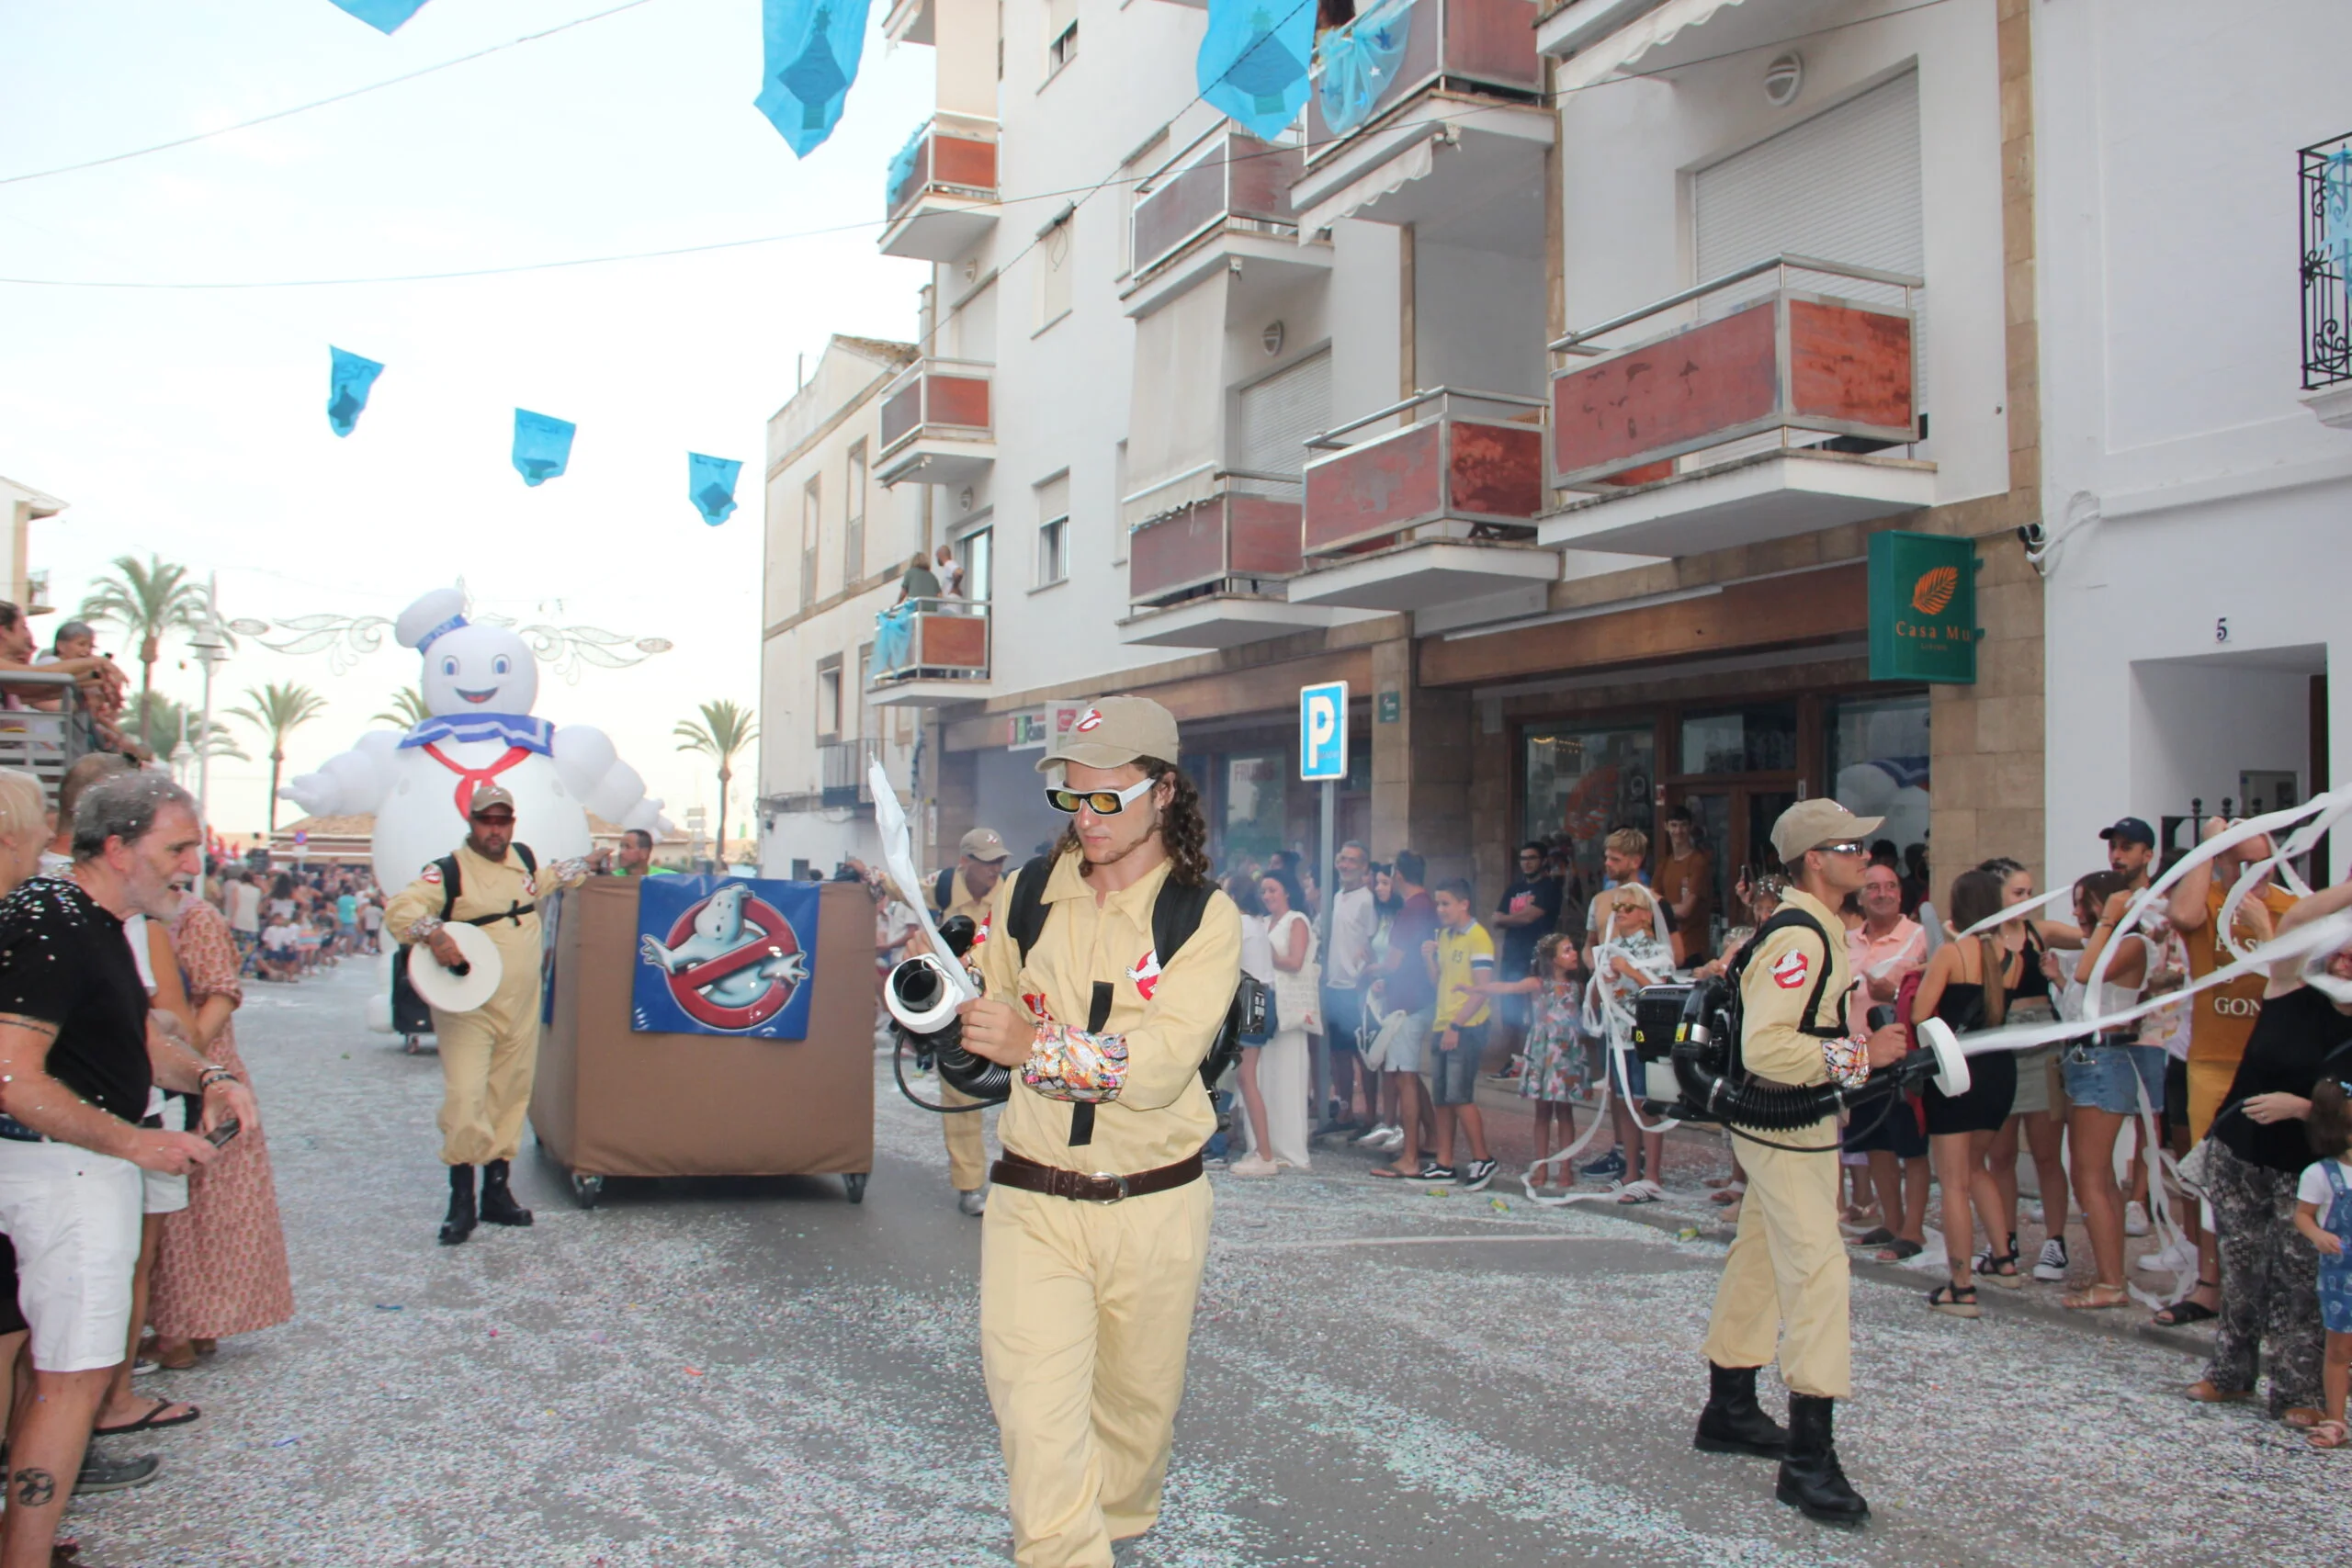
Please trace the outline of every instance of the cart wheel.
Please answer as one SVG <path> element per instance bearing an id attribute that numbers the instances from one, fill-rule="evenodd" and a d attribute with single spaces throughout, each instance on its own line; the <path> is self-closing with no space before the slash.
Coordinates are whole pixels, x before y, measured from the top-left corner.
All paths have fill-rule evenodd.
<path id="1" fill-rule="evenodd" d="M 844 1173 L 842 1178 L 847 1198 L 854 1204 L 862 1203 L 869 1173 L 862 1172 Z"/>
<path id="2" fill-rule="evenodd" d="M 597 1206 L 603 1195 L 605 1179 L 603 1176 L 573 1172 L 570 1179 L 572 1194 L 579 1207 L 584 1210 L 591 1210 Z"/>

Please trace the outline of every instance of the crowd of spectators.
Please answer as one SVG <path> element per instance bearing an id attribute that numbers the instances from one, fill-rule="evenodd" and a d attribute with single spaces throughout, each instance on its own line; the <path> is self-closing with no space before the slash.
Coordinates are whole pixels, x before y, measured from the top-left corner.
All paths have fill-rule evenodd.
<path id="1" fill-rule="evenodd" d="M 366 869 L 333 867 L 263 872 L 245 866 L 221 866 L 207 874 L 204 896 L 225 914 L 233 936 L 242 975 L 265 981 L 294 984 L 316 970 L 334 967 L 343 958 L 381 953 L 385 897 Z"/>
<path id="2" fill-rule="evenodd" d="M 28 615 L 14 603 L 0 602 L 0 712 L 43 713 L 59 716 L 64 730 L 41 744 L 59 746 L 69 759 L 91 752 L 112 753 L 140 761 L 152 761 L 151 751 L 123 728 L 128 700 L 128 676 L 111 656 L 98 652 L 95 629 L 86 622 L 68 619 L 55 629 L 49 648 L 41 649 Z M 71 691 L 56 680 L 10 682 L 10 671 L 72 677 Z M 12 725 L 0 718 L 0 730 L 31 728 L 24 720 Z"/>

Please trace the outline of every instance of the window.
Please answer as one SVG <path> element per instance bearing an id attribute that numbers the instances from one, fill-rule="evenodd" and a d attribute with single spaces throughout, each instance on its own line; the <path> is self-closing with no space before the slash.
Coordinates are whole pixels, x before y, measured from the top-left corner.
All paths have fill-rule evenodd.
<path id="1" fill-rule="evenodd" d="M 1037 250 L 1038 305 L 1038 331 L 1043 331 L 1071 311 L 1075 212 L 1066 212 L 1040 234 Z"/>
<path id="2" fill-rule="evenodd" d="M 1825 705 L 1824 719 L 1831 791 L 1837 800 L 1859 815 L 1882 816 L 1886 821 L 1874 838 L 1889 839 L 1906 858 L 1916 844 L 1924 852 L 1929 824 L 1929 699 L 1925 692 L 1905 695 L 1843 700 Z"/>
<path id="3" fill-rule="evenodd" d="M 857 682 L 856 710 L 859 716 L 858 735 L 871 737 L 878 732 L 874 720 L 874 710 L 868 696 L 876 672 L 873 667 L 874 642 L 868 641 L 859 645 L 853 671 Z"/>
<path id="4" fill-rule="evenodd" d="M 841 656 L 833 654 L 820 660 L 816 672 L 816 697 L 815 711 L 816 737 L 820 743 L 837 739 L 842 730 L 842 675 Z"/>
<path id="5" fill-rule="evenodd" d="M 818 555 L 820 534 L 820 479 L 811 477 L 804 490 L 801 549 L 800 605 L 804 610 L 814 604 L 817 596 Z"/>
<path id="6" fill-rule="evenodd" d="M 1283 752 L 1234 753 L 1219 759 L 1220 765 L 1213 774 L 1222 785 L 1217 815 L 1220 836 L 1217 858 L 1226 862 L 1248 856 L 1262 860 L 1284 846 L 1287 760 Z"/>
<path id="7" fill-rule="evenodd" d="M 1602 842 L 1609 831 L 1624 825 L 1652 831 L 1654 813 L 1652 791 L 1656 777 L 1654 726 L 1641 725 L 1531 727 L 1526 737 L 1524 834 L 1532 838 L 1564 832 L 1574 840 L 1576 862 L 1590 888 L 1600 886 Z"/>
<path id="8" fill-rule="evenodd" d="M 1076 0 L 1047 0 L 1046 31 L 1047 49 L 1045 75 L 1046 81 L 1050 81 L 1077 57 L 1079 30 Z"/>
<path id="9" fill-rule="evenodd" d="M 1305 441 L 1330 428 L 1332 402 L 1331 355 L 1324 350 L 1241 389 L 1238 398 L 1238 467 L 1255 473 L 1302 476 L 1306 455 Z M 1245 480 L 1250 491 L 1295 500 L 1301 494 L 1295 479 L 1290 485 Z"/>
<path id="10" fill-rule="evenodd" d="M 867 451 L 862 440 L 850 448 L 845 480 L 844 585 L 854 583 L 865 576 L 865 527 L 867 485 Z"/>
<path id="11" fill-rule="evenodd" d="M 1687 774 L 1722 774 L 1758 772 L 1792 772 L 1797 768 L 1797 719 L 1794 703 L 1756 705 L 1716 713 L 1686 715 L 1680 724 L 1680 770 Z"/>
<path id="12" fill-rule="evenodd" d="M 964 536 L 958 542 L 966 570 L 966 596 L 974 603 L 987 603 L 992 598 L 992 528 L 982 528 Z"/>
<path id="13" fill-rule="evenodd" d="M 1036 551 L 1035 586 L 1040 588 L 1063 581 L 1068 574 L 1069 477 L 1066 472 L 1035 488 L 1039 521 Z"/>

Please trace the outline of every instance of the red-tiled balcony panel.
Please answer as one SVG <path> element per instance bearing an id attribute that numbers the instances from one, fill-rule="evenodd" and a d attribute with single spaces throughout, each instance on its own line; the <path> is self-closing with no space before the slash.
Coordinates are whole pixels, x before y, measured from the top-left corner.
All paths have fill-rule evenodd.
<path id="1" fill-rule="evenodd" d="M 1306 113 L 1306 162 L 1313 164 L 1345 143 L 1350 137 L 1440 85 L 1457 91 L 1488 91 L 1515 99 L 1532 98 L 1544 91 L 1543 69 L 1533 33 L 1534 7 L 1525 0 L 1414 0 L 1408 14 L 1408 38 L 1394 76 L 1375 98 L 1362 125 L 1336 131 L 1326 119 L 1320 89 L 1321 52 L 1318 49 L 1317 91 L 1309 96 Z M 1381 21 L 1372 4 L 1358 6 L 1359 20 Z"/>
<path id="2" fill-rule="evenodd" d="M 1389 542 L 1420 525 L 1452 520 L 1473 524 L 1529 525 L 1544 503 L 1543 429 L 1536 424 L 1441 415 L 1319 457 L 1306 467 L 1303 541 L 1305 554 L 1317 557 Z"/>
<path id="3" fill-rule="evenodd" d="M 1302 169 L 1302 154 L 1297 148 L 1271 147 L 1237 130 L 1217 132 L 1196 159 L 1175 173 L 1158 176 L 1154 187 L 1137 198 L 1133 216 L 1133 267 L 1138 275 L 1146 273 L 1204 236 L 1235 222 L 1262 231 L 1295 233 L 1288 191 Z"/>
<path id="4" fill-rule="evenodd" d="M 1301 567 L 1301 505 L 1295 502 L 1230 492 L 1184 508 L 1135 528 L 1129 538 L 1130 602 L 1136 604 L 1159 604 L 1193 590 L 1239 579 L 1280 579 L 1295 574 Z"/>
<path id="5" fill-rule="evenodd" d="M 989 122 L 973 121 L 967 124 L 942 116 L 934 119 L 918 143 L 910 165 L 888 193 L 888 216 L 893 221 L 905 216 L 927 195 L 938 194 L 970 200 L 993 201 L 997 197 L 998 153 L 995 128 Z"/>
<path id="6" fill-rule="evenodd" d="M 990 605 L 962 600 L 927 598 L 912 601 L 904 645 L 887 636 L 877 635 L 877 662 L 869 682 L 875 689 L 918 681 L 982 681 L 989 676 L 990 649 Z"/>
<path id="7" fill-rule="evenodd" d="M 887 389 L 881 414 L 881 456 L 885 460 L 905 447 L 930 437 L 980 444 L 992 440 L 991 367 L 967 361 L 925 359 L 910 367 Z"/>

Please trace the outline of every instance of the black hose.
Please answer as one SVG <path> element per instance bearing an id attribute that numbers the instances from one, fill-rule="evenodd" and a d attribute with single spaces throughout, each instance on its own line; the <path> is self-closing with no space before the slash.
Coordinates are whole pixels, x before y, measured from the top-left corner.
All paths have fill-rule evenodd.
<path id="1" fill-rule="evenodd" d="M 965 1105 L 952 1106 L 929 1101 L 918 1097 L 908 1081 L 904 1072 L 904 1060 L 908 1043 L 903 1033 L 894 1031 L 893 1071 L 899 1089 L 907 1100 L 920 1108 L 940 1114 L 969 1113 L 986 1110 L 990 1102 L 981 1101 Z"/>

